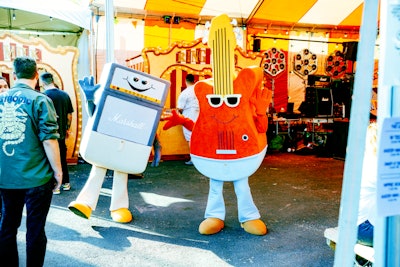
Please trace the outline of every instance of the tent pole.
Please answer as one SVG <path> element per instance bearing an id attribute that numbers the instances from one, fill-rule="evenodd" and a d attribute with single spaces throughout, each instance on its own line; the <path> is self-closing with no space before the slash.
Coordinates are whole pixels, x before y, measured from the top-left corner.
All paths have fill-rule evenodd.
<path id="1" fill-rule="evenodd" d="M 105 3 L 105 8 L 106 28 L 106 63 L 110 63 L 114 62 L 114 12 L 113 1 L 111 0 L 106 0 Z"/>
<path id="2" fill-rule="evenodd" d="M 357 59 L 357 69 L 355 75 L 354 90 L 351 109 L 349 131 L 343 181 L 341 201 L 339 216 L 339 236 L 336 248 L 334 266 L 339 267 L 353 266 L 354 262 L 354 248 L 357 237 L 357 217 L 359 204 L 361 180 L 367 128 L 369 124 L 369 118 L 373 79 L 374 61 L 374 49 L 376 37 L 377 30 L 378 0 L 366 0 L 364 4 L 363 16 L 360 31 L 360 40 L 358 44 Z"/>

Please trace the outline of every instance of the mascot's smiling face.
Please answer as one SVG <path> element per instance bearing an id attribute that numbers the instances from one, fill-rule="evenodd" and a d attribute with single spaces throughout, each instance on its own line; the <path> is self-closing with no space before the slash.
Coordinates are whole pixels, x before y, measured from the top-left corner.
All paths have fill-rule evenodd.
<path id="1" fill-rule="evenodd" d="M 238 109 L 234 109 L 240 105 L 241 94 L 231 94 L 223 96 L 216 94 L 207 94 L 206 97 L 208 101 L 209 106 L 213 109 L 218 109 L 218 111 L 211 111 L 209 117 L 215 119 L 219 123 L 227 124 L 232 122 L 239 116 L 236 114 Z"/>
<path id="2" fill-rule="evenodd" d="M 161 104 L 161 100 L 166 98 L 165 80 L 156 77 L 130 68 L 124 67 L 118 65 L 118 66 L 114 68 L 114 72 L 108 75 L 104 80 L 107 79 L 107 81 L 104 85 L 104 88 L 108 88 L 118 90 L 125 93 L 150 101 L 154 103 Z"/>
<path id="3" fill-rule="evenodd" d="M 152 81 L 151 79 L 144 76 L 138 75 L 134 75 L 129 77 L 126 77 L 125 79 L 128 83 L 131 89 L 138 92 L 144 92 L 150 89 L 154 89 L 153 84 L 152 86 Z"/>

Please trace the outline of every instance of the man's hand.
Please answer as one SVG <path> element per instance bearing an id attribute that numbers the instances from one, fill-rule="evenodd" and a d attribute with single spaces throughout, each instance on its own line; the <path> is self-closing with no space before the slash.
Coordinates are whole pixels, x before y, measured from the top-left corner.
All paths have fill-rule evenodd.
<path id="1" fill-rule="evenodd" d="M 45 151 L 48 160 L 54 173 L 54 177 L 56 181 L 53 190 L 59 189 L 61 185 L 63 176 L 61 162 L 59 146 L 58 141 L 57 139 L 48 139 L 43 141 L 43 147 Z"/>
<path id="2" fill-rule="evenodd" d="M 100 84 L 94 84 L 94 77 L 92 76 L 85 76 L 83 80 L 79 80 L 79 84 L 85 94 L 87 102 L 88 101 L 93 101 L 94 99 L 94 95 L 97 90 L 100 86 Z"/>
<path id="3" fill-rule="evenodd" d="M 61 173 L 54 173 L 55 182 L 53 190 L 54 191 L 60 190 L 62 183 L 63 174 Z"/>

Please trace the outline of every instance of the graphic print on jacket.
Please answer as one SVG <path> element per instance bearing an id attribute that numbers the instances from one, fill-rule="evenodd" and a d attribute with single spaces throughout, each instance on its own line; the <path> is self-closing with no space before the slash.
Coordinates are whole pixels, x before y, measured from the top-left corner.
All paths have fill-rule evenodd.
<path id="1" fill-rule="evenodd" d="M 24 141 L 25 137 L 25 133 L 27 117 L 28 116 L 20 107 L 24 104 L 29 104 L 27 99 L 19 96 L 21 92 L 17 92 L 13 95 L 9 95 L 7 94 L 0 99 L 0 102 L 4 102 L 4 106 L 0 106 L 0 138 L 5 141 L 2 147 L 3 152 L 8 156 L 14 156 L 14 149 L 10 146 L 18 144 Z"/>

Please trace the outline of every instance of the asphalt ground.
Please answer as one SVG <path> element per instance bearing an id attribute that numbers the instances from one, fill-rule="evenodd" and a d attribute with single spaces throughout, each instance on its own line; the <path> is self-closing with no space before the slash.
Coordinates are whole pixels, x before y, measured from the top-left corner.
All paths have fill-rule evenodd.
<path id="1" fill-rule="evenodd" d="M 81 267 L 98 266 L 172 266 L 176 267 L 219 266 L 333 266 L 334 252 L 327 245 L 323 234 L 324 230 L 337 225 L 344 165 L 344 161 L 327 157 L 318 157 L 314 155 L 299 155 L 292 153 L 277 152 L 268 154 L 255 174 L 250 177 L 249 181 L 254 200 L 269 231 L 266 236 L 254 236 L 245 232 L 241 227 L 237 219 L 236 197 L 231 183 L 224 183 L 224 193 L 227 214 L 223 231 L 214 235 L 206 236 L 198 233 L 198 225 L 203 219 L 208 193 L 208 179 L 202 175 L 192 166 L 186 166 L 183 161 L 162 161 L 158 167 L 147 166 L 143 179 L 129 179 L 128 184 L 130 206 L 134 219 L 130 224 L 120 224 L 112 221 L 109 214 L 110 192 L 112 181 L 112 170 L 107 173 L 97 207 L 89 220 L 77 216 L 67 209 L 67 205 L 77 196 L 84 184 L 90 171 L 91 165 L 84 163 L 69 166 L 72 187 L 70 191 L 65 191 L 53 196 L 52 205 L 48 216 L 46 230 L 48 241 L 45 266 L 77 266 Z M 18 234 L 18 242 L 20 257 L 20 266 L 25 266 L 25 218 Z"/>

